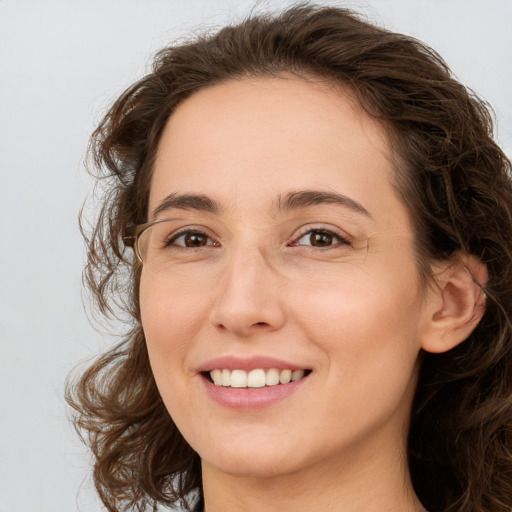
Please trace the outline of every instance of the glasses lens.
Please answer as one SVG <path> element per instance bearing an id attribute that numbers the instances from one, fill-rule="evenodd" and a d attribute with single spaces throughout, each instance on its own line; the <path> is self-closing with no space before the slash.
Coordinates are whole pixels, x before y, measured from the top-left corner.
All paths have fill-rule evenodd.
<path id="1" fill-rule="evenodd" d="M 154 268 L 158 268 L 162 265 L 166 264 L 169 260 L 168 246 L 170 242 L 173 232 L 173 228 L 170 221 L 164 221 L 155 223 L 144 230 L 138 237 L 137 246 L 139 256 L 144 265 L 150 266 Z"/>

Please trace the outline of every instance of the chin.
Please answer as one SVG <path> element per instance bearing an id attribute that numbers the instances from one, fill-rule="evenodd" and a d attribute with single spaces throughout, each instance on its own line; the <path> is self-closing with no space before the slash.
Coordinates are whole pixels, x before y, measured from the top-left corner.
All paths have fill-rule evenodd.
<path id="1" fill-rule="evenodd" d="M 267 479 L 281 476 L 295 472 L 299 467 L 287 458 L 276 457 L 275 454 L 264 454 L 260 453 L 256 456 L 251 453 L 239 454 L 228 454 L 224 453 L 218 457 L 214 456 L 207 460 L 201 460 L 211 466 L 214 466 L 217 470 L 234 477 L 244 478 Z"/>
<path id="2" fill-rule="evenodd" d="M 203 463 L 215 468 L 223 473 L 239 477 L 269 478 L 295 471 L 301 465 L 300 460 L 304 457 L 298 457 L 297 443 L 290 444 L 283 442 L 283 436 L 274 434 L 273 436 L 257 436 L 253 429 L 253 435 L 236 435 L 232 432 L 224 436 L 213 436 L 207 439 L 196 439 L 197 443 L 190 439 L 192 446 L 200 456 Z"/>

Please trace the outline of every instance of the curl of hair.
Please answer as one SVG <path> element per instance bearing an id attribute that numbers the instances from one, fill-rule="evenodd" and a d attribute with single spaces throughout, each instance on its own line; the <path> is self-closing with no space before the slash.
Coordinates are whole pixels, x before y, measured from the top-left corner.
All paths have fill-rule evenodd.
<path id="1" fill-rule="evenodd" d="M 162 130 L 176 106 L 203 87 L 251 76 L 280 76 L 284 74 L 319 78 L 350 90 L 369 114 L 387 125 L 396 167 L 396 187 L 413 219 L 416 235 L 418 268 L 428 283 L 430 263 L 473 253 L 487 265 L 490 278 L 484 289 L 487 299 L 486 314 L 467 341 L 445 354 L 424 354 L 412 413 L 409 437 L 409 465 L 415 490 L 427 510 L 453 512 L 504 512 L 512 509 L 512 191 L 509 161 L 493 140 L 492 121 L 487 105 L 457 82 L 439 56 L 417 40 L 373 26 L 346 9 L 302 5 L 275 15 L 254 15 L 239 24 L 160 51 L 155 57 L 151 73 L 128 89 L 112 106 L 92 136 L 90 150 L 99 178 L 108 186 L 96 224 L 88 236 L 88 262 L 83 275 L 100 311 L 109 316 L 117 303 L 131 317 L 131 330 L 123 342 L 98 359 L 68 390 L 68 400 L 76 412 L 75 423 L 95 455 L 94 478 L 99 493 L 109 512 L 155 509 L 158 503 L 170 505 L 185 501 L 192 491 L 201 491 L 200 458 L 183 439 L 163 405 L 151 372 L 139 315 L 138 290 L 140 269 L 131 252 L 126 253 L 121 239 L 128 224 L 145 222 L 152 167 Z"/>

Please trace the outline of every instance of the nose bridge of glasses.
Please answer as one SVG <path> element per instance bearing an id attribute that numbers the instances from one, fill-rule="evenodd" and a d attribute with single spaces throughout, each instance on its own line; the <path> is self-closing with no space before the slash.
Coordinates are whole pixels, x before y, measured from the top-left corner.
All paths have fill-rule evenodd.
<path id="1" fill-rule="evenodd" d="M 253 227 L 244 231 L 234 238 L 228 250 L 230 256 L 231 264 L 239 267 L 240 272 L 251 274 L 251 272 L 260 277 L 259 281 L 263 281 L 266 276 L 272 276 L 271 279 L 275 281 L 282 270 L 280 263 L 282 260 L 282 252 L 284 245 L 277 230 L 272 227 L 265 226 L 263 227 Z"/>

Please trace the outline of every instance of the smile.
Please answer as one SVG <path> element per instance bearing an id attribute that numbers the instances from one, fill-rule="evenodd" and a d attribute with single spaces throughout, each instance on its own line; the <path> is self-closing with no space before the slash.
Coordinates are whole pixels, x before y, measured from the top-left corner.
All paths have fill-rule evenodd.
<path id="1" fill-rule="evenodd" d="M 204 362 L 195 370 L 200 377 L 201 388 L 210 399 L 225 408 L 240 411 L 257 411 L 272 406 L 299 393 L 301 389 L 308 386 L 314 372 L 313 368 L 309 368 L 301 361 L 288 361 L 270 356 L 259 354 L 243 357 L 226 354 Z"/>
<path id="2" fill-rule="evenodd" d="M 258 368 L 248 371 L 241 369 L 215 369 L 209 372 L 210 380 L 217 386 L 236 388 L 260 388 L 287 384 L 301 379 L 310 373 L 310 370 L 296 369 L 298 370 L 271 368 L 267 369 Z"/>

